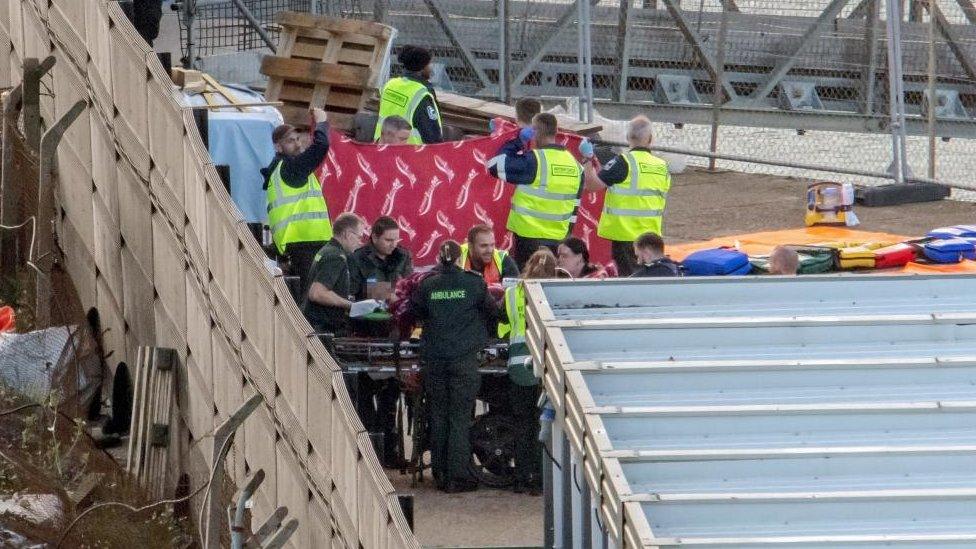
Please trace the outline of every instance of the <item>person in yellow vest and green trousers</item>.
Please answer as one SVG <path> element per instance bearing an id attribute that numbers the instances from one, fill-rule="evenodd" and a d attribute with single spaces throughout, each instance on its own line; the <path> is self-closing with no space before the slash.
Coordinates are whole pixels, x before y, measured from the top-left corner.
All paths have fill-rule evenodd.
<path id="1" fill-rule="evenodd" d="M 443 140 L 442 123 L 435 92 L 429 81 L 432 71 L 431 61 L 433 56 L 430 51 L 421 47 L 406 45 L 400 52 L 398 59 L 404 70 L 403 76 L 391 78 L 384 86 L 380 95 L 379 114 L 374 135 L 374 141 L 379 141 L 385 118 L 392 116 L 399 116 L 410 122 L 412 129 L 408 144 L 421 144 L 438 143 Z"/>
<path id="2" fill-rule="evenodd" d="M 620 277 L 628 277 L 639 267 L 633 246 L 636 239 L 648 231 L 662 236 L 662 222 L 668 192 L 671 185 L 671 178 L 667 162 L 653 155 L 649 148 L 653 139 L 651 121 L 644 116 L 637 116 L 629 122 L 627 136 L 630 149 L 618 155 L 606 163 L 598 172 L 591 164 L 586 167 L 587 185 L 607 188 L 597 234 L 601 237 L 611 241 L 611 252 Z"/>
<path id="3" fill-rule="evenodd" d="M 502 338 L 509 337 L 508 375 L 510 380 L 510 404 L 516 428 L 516 435 L 514 455 L 515 473 L 514 491 L 518 493 L 527 492 L 533 495 L 541 494 L 542 448 L 538 440 L 540 412 L 538 408 L 540 389 L 539 379 L 535 376 L 526 342 L 525 293 L 524 283 L 520 281 L 517 285 L 506 288 L 503 301 L 503 311 L 498 328 L 498 336 Z M 546 247 L 532 253 L 526 265 L 521 279 L 535 279 L 556 278 L 556 258 Z"/>
<path id="4" fill-rule="evenodd" d="M 559 242 L 569 235 L 575 222 L 583 186 L 583 170 L 572 154 L 564 147 L 556 143 L 557 123 L 555 116 L 549 113 L 540 113 L 533 117 L 532 125 L 522 129 L 517 137 L 503 145 L 487 165 L 490 175 L 516 186 L 506 227 L 513 233 L 512 255 L 521 270 L 530 256 L 541 247 L 547 247 L 554 253 Z M 530 149 L 529 145 L 534 139 L 536 148 Z"/>
<path id="5" fill-rule="evenodd" d="M 327 115 L 324 110 L 315 108 L 311 112 L 315 124 L 314 133 L 310 143 L 304 145 L 301 133 L 293 126 L 286 124 L 277 127 L 272 134 L 276 155 L 269 166 L 263 170 L 267 200 L 268 224 L 271 230 L 273 241 L 279 255 L 287 257 L 291 274 L 300 276 L 302 289 L 306 286 L 307 277 L 315 255 L 333 235 L 328 209 L 321 186 L 315 172 L 328 153 L 329 148 Z"/>
<path id="6" fill-rule="evenodd" d="M 518 278 L 519 270 L 514 261 L 508 253 L 497 248 L 493 229 L 486 224 L 476 224 L 468 232 L 466 242 L 461 245 L 461 256 L 458 264 L 464 269 L 473 271 L 482 275 L 487 285 L 501 285 L 505 278 L 513 279 Z"/>

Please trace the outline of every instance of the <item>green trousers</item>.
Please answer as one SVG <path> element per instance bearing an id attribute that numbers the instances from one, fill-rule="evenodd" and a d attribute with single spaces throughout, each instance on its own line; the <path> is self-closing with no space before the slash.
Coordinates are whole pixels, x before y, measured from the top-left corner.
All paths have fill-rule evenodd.
<path id="1" fill-rule="evenodd" d="M 471 458 L 470 433 L 474 405 L 480 385 L 479 364 L 476 354 L 471 354 L 451 360 L 424 360 L 422 367 L 423 382 L 427 404 L 432 471 L 435 479 L 441 483 L 457 480 L 467 480 L 471 478 L 470 469 Z"/>

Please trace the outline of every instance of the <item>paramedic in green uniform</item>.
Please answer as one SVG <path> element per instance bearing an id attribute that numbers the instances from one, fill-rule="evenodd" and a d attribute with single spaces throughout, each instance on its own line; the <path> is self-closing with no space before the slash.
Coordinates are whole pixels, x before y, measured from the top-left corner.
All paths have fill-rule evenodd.
<path id="1" fill-rule="evenodd" d="M 393 116 L 399 116 L 409 122 L 412 127 L 410 137 L 406 143 L 417 145 L 421 144 L 438 143 L 443 140 L 441 118 L 434 89 L 429 80 L 432 73 L 432 55 L 429 50 L 416 46 L 406 45 L 397 58 L 404 69 L 404 76 L 390 78 L 381 90 L 378 118 L 374 135 L 374 141 L 380 141 L 384 119 Z"/>
<path id="2" fill-rule="evenodd" d="M 428 411 L 432 470 L 438 487 L 449 494 L 477 490 L 477 481 L 471 476 L 470 467 L 472 453 L 469 438 L 473 409 L 480 385 L 478 353 L 488 342 L 489 325 L 495 324 L 497 308 L 481 275 L 461 269 L 456 263 L 461 255 L 460 244 L 449 240 L 441 244 L 436 272 L 422 281 L 411 297 L 410 309 L 422 323 L 421 371 Z"/>
<path id="3" fill-rule="evenodd" d="M 515 473 L 514 492 L 519 493 L 527 492 L 533 496 L 541 493 L 542 447 L 538 440 L 540 427 L 538 402 L 540 394 L 539 379 L 535 376 L 526 340 L 525 295 L 524 284 L 520 281 L 517 285 L 507 288 L 503 300 L 504 310 L 498 328 L 499 338 L 509 337 L 508 375 L 510 382 L 510 402 L 516 430 L 514 453 Z M 521 279 L 547 279 L 556 277 L 556 258 L 548 248 L 542 248 L 530 255 Z"/>

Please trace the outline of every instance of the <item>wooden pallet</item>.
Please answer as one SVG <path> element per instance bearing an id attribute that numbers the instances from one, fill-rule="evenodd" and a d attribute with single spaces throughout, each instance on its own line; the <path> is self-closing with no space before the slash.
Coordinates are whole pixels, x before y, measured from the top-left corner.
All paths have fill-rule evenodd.
<path id="1" fill-rule="evenodd" d="M 488 121 L 494 118 L 502 118 L 513 121 L 516 117 L 514 107 L 502 103 L 468 97 L 448 92 L 437 91 L 438 105 L 444 124 L 454 126 L 466 134 L 475 134 L 484 135 L 488 133 Z M 602 125 L 581 122 L 567 115 L 556 115 L 560 129 L 588 137 L 592 137 L 602 130 Z M 378 100 L 377 96 L 370 96 L 369 107 L 374 111 L 378 109 Z"/>
<path id="2" fill-rule="evenodd" d="M 282 29 L 281 44 L 277 55 L 264 57 L 260 71 L 270 78 L 265 97 L 270 101 L 282 101 L 280 109 L 286 121 L 292 124 L 304 124 L 308 122 L 308 108 L 312 106 L 325 108 L 333 127 L 345 130 L 351 129 L 353 116 L 365 106 L 367 98 L 375 90 L 393 32 L 391 27 L 372 22 L 329 18 L 294 12 L 281 12 L 276 19 Z"/>
<path id="3" fill-rule="evenodd" d="M 132 413 L 127 456 L 127 471 L 156 498 L 162 497 L 170 478 L 167 465 L 167 454 L 171 431 L 169 423 L 174 401 L 174 391 L 175 369 L 179 359 L 175 350 L 151 347 L 140 347 L 136 364 Z"/>

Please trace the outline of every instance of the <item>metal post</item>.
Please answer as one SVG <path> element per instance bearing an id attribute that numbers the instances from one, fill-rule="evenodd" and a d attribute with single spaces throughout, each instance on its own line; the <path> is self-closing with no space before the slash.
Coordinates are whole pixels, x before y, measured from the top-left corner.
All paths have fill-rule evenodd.
<path id="1" fill-rule="evenodd" d="M 862 84 L 861 88 L 863 100 L 863 114 L 870 115 L 874 114 L 874 102 L 876 82 L 877 62 L 877 39 L 876 35 L 879 16 L 879 0 L 867 0 L 865 23 L 865 43 L 866 49 L 865 53 L 867 70 L 862 74 Z"/>
<path id="2" fill-rule="evenodd" d="M 22 97 L 23 84 L 19 84 L 4 94 L 3 111 L 0 129 L 2 131 L 0 155 L 0 224 L 11 227 L 21 223 L 17 217 L 20 201 L 22 185 L 12 183 L 13 147 L 14 131 Z M 13 230 L 0 230 L 0 280 L 12 278 L 21 262 L 19 255 L 19 239 Z"/>
<path id="3" fill-rule="evenodd" d="M 246 504 L 263 481 L 265 477 L 264 469 L 259 469 L 246 483 L 235 496 L 236 504 L 232 522 L 230 523 L 231 537 L 231 545 L 232 549 L 243 549 L 245 536 L 244 519 Z"/>
<path id="4" fill-rule="evenodd" d="M 185 0 L 182 4 L 182 15 L 186 29 L 186 57 L 183 64 L 186 69 L 194 69 L 194 59 L 195 55 L 193 26 L 196 12 L 196 0 Z"/>
<path id="5" fill-rule="evenodd" d="M 626 98 L 629 63 L 627 58 L 629 54 L 628 27 L 629 12 L 631 0 L 624 0 L 620 2 L 618 20 L 616 42 L 616 54 L 618 71 L 616 85 L 613 91 L 613 95 L 612 99 L 615 101 L 621 101 Z"/>
<path id="6" fill-rule="evenodd" d="M 904 183 L 907 173 L 907 162 L 905 158 L 906 148 L 905 142 L 906 138 L 904 122 L 904 103 L 902 61 L 900 42 L 901 8 L 899 0 L 886 0 L 887 18 L 888 81 L 889 87 L 889 110 L 890 128 L 892 139 L 892 174 L 896 183 Z"/>
<path id="7" fill-rule="evenodd" d="M 586 92 L 586 109 L 587 115 L 586 122 L 592 123 L 594 118 L 594 92 L 593 88 L 592 51 L 592 38 L 591 3 L 587 1 L 582 1 L 581 3 L 584 9 L 584 18 L 583 22 L 585 55 L 584 59 Z"/>
<path id="8" fill-rule="evenodd" d="M 929 38 L 928 57 L 928 107 L 927 111 L 928 123 L 928 140 L 929 154 L 927 175 L 929 179 L 936 179 L 936 159 L 937 153 L 936 148 L 937 144 L 935 127 L 936 123 L 936 77 L 937 65 L 935 41 L 936 35 L 936 17 L 934 9 L 930 9 L 928 31 Z"/>
<path id="9" fill-rule="evenodd" d="M 373 18 L 375 22 L 384 23 L 386 16 L 387 0 L 374 0 L 373 11 Z"/>
<path id="10" fill-rule="evenodd" d="M 509 0 L 498 0 L 499 39 L 498 62 L 498 74 L 499 100 L 504 103 L 511 101 L 511 84 L 509 79 L 510 57 L 508 46 L 509 38 L 509 23 L 508 19 L 509 7 Z"/>
<path id="11" fill-rule="evenodd" d="M 220 520 L 222 508 L 220 503 L 219 490 L 223 484 L 224 468 L 224 458 L 229 448 L 228 440 L 264 399 L 260 394 L 256 394 L 235 411 L 214 433 L 211 464 L 212 470 L 212 480 L 204 494 L 205 502 L 209 496 L 206 524 L 199 527 L 204 528 L 205 548 L 219 548 L 220 532 Z M 218 488 L 214 494 L 214 486 Z"/>
<path id="12" fill-rule="evenodd" d="M 559 429 L 554 429 L 560 440 L 561 455 L 560 460 L 562 467 L 562 489 L 561 496 L 562 500 L 561 513 L 562 517 L 561 532 L 562 548 L 573 548 L 573 507 L 572 503 L 574 487 L 573 486 L 571 452 L 570 445 L 564 430 L 561 426 Z"/>
<path id="13" fill-rule="evenodd" d="M 717 152 L 718 137 L 720 122 L 720 113 L 721 107 L 725 100 L 724 93 L 721 83 L 724 79 L 727 28 L 728 24 L 728 8 L 723 1 L 716 47 L 716 79 L 713 83 L 713 106 L 710 145 L 710 150 L 713 154 Z M 709 159 L 709 171 L 716 171 L 716 161 L 714 157 Z"/>
<path id="14" fill-rule="evenodd" d="M 40 62 L 35 58 L 25 58 L 23 62 L 23 73 L 22 90 L 24 126 L 26 141 L 31 150 L 38 153 L 41 136 L 40 91 L 40 81 L 44 76 L 54 65 L 56 60 L 52 55 Z"/>
<path id="15" fill-rule="evenodd" d="M 44 133 L 40 140 L 39 161 L 38 201 L 36 223 L 36 236 L 35 241 L 37 256 L 33 261 L 37 262 L 54 253 L 54 231 L 53 227 L 56 217 L 54 190 L 54 175 L 56 160 L 56 152 L 65 132 L 84 110 L 88 104 L 84 101 L 78 101 Z M 36 323 L 39 328 L 50 326 L 50 313 L 51 291 L 49 270 L 38 269 L 36 289 Z"/>
<path id="16" fill-rule="evenodd" d="M 583 6 L 587 0 L 576 0 L 577 18 L 578 52 L 577 58 L 578 80 L 578 108 L 579 110 L 578 117 L 581 122 L 586 122 L 584 104 L 586 100 L 584 59 L 585 55 L 584 36 L 584 10 Z"/>
<path id="17" fill-rule="evenodd" d="M 544 529 L 544 547 L 549 548 L 553 548 L 555 543 L 554 522 L 554 502 L 553 498 L 554 478 L 554 469 L 552 459 L 549 458 L 552 454 L 552 443 L 553 435 L 549 434 L 549 439 L 542 443 L 549 448 L 543 457 L 543 491 L 544 503 L 543 507 L 544 513 L 543 521 Z"/>

